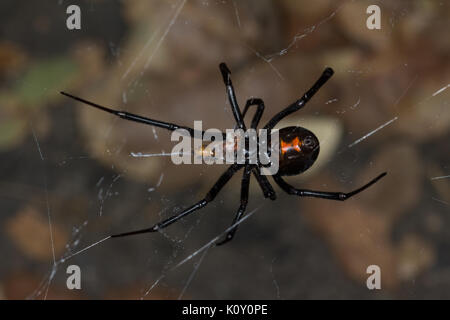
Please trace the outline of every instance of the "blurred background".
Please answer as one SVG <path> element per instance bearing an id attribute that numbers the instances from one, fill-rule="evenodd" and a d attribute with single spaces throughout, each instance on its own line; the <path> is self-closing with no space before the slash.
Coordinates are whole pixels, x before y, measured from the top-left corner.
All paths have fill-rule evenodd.
<path id="1" fill-rule="evenodd" d="M 0 298 L 5 299 L 361 299 L 399 299 L 450 298 L 450 204 L 449 20 L 449 1 L 391 1 L 195 0 L 76 1 L 81 10 L 81 30 L 68 30 L 66 9 L 73 2 L 62 0 L 32 2 L 3 0 L 0 5 Z M 158 119 L 193 127 L 193 120 L 202 120 L 204 128 L 232 128 L 234 124 L 218 65 L 222 60 L 228 64 L 241 108 L 249 97 L 262 97 L 267 107 L 261 123 L 301 96 L 329 65 L 336 73 L 303 110 L 287 118 L 280 126 L 297 124 L 316 132 L 322 143 L 319 160 L 306 174 L 288 179 L 294 186 L 331 191 L 351 191 L 386 170 L 389 174 L 374 186 L 345 203 L 288 196 L 277 188 L 278 200 L 265 200 L 252 178 L 248 211 L 254 214 L 241 225 L 233 241 L 224 246 L 197 251 L 229 227 L 238 207 L 241 174 L 237 174 L 211 205 L 160 233 L 108 240 L 71 257 L 75 253 L 111 234 L 150 226 L 201 199 L 224 170 L 224 165 L 173 165 L 169 157 L 157 155 L 171 151 L 173 144 L 167 131 L 119 119 L 66 98 L 58 93 L 64 90 L 97 103 Z M 81 268 L 81 290 L 66 289 L 66 268 L 73 263 Z M 381 8 L 381 30 L 368 30 L 366 8 L 373 3 Z M 381 290 L 367 290 L 367 266 L 378 265 L 381 269 Z M 140 152 L 147 157 L 133 157 Z"/>

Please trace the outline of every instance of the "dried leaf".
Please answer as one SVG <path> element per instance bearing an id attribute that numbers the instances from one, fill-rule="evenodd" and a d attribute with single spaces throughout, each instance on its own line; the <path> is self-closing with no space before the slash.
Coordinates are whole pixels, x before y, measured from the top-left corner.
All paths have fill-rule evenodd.
<path id="1" fill-rule="evenodd" d="M 51 236 L 49 228 L 49 224 L 42 214 L 32 207 L 26 207 L 20 211 L 6 222 L 6 232 L 9 237 L 22 252 L 29 257 L 38 260 L 47 262 L 53 257 L 52 250 L 52 245 L 54 248 L 56 257 L 60 256 L 64 250 L 65 245 L 68 241 L 68 235 L 55 223 L 52 224 L 53 245 L 51 241 Z"/>

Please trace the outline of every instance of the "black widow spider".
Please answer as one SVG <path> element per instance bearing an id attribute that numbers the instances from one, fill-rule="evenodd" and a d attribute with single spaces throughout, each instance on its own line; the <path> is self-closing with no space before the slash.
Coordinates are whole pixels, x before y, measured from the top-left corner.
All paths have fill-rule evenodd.
<path id="1" fill-rule="evenodd" d="M 310 131 L 301 127 L 286 127 L 279 130 L 279 169 L 277 174 L 273 175 L 274 181 L 286 192 L 291 195 L 322 198 L 324 199 L 344 201 L 368 188 L 386 175 L 386 171 L 363 186 L 348 193 L 338 192 L 327 192 L 302 189 L 298 189 L 287 183 L 281 176 L 297 175 L 307 170 L 317 158 L 319 153 L 319 142 L 316 136 Z M 259 160 L 257 164 L 251 164 L 247 161 L 243 164 L 234 163 L 224 172 L 203 199 L 183 211 L 164 220 L 148 228 L 113 235 L 109 237 L 121 237 L 158 231 L 174 223 L 180 219 L 204 207 L 214 199 L 235 173 L 244 168 L 241 187 L 240 205 L 233 221 L 233 225 L 242 218 L 247 206 L 249 193 L 250 173 L 254 175 L 266 199 L 276 200 L 276 194 L 266 176 L 261 174 L 261 164 Z M 222 74 L 231 108 L 238 128 L 245 131 L 246 127 L 243 119 L 250 106 L 256 106 L 257 108 L 251 123 L 251 128 L 256 129 L 262 116 L 265 106 L 261 99 L 254 98 L 247 100 L 243 114 L 237 102 L 230 76 L 231 73 L 225 63 L 221 63 L 219 67 Z M 330 79 L 334 72 L 331 68 L 326 68 L 320 77 L 308 91 L 299 99 L 275 115 L 263 128 L 270 132 L 280 120 L 302 108 L 325 83 Z M 167 129 L 171 131 L 182 128 L 187 130 L 193 136 L 194 129 L 174 124 L 151 119 L 123 111 L 117 111 L 66 93 L 60 92 L 64 95 L 91 106 L 110 113 L 125 119 Z M 228 232 L 225 238 L 215 245 L 221 245 L 231 240 L 237 229 L 237 225 Z"/>

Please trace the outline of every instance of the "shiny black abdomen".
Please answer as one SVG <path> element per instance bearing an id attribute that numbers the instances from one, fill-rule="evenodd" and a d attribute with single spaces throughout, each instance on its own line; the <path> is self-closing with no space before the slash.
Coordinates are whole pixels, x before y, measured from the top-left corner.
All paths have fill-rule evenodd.
<path id="1" fill-rule="evenodd" d="M 278 175 L 285 176 L 296 175 L 305 171 L 310 168 L 317 158 L 320 150 L 319 141 L 315 135 L 310 131 L 301 127 L 286 127 L 279 130 L 279 138 L 280 142 L 279 147 L 279 168 Z"/>

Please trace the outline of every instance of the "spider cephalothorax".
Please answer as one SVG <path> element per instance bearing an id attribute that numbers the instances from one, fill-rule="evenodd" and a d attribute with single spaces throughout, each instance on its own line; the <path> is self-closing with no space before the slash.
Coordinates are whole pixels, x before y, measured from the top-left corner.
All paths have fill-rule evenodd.
<path id="1" fill-rule="evenodd" d="M 288 194 L 343 201 L 371 186 L 387 174 L 381 174 L 363 186 L 349 193 L 337 192 L 328 192 L 300 189 L 295 188 L 283 180 L 282 176 L 296 175 L 308 170 L 317 158 L 319 153 L 319 142 L 316 136 L 310 131 L 301 127 L 286 127 L 279 130 L 279 170 L 273 177 L 274 181 Z M 203 199 L 185 210 L 158 223 L 149 228 L 112 235 L 110 237 L 121 237 L 158 231 L 203 207 L 212 201 L 231 178 L 239 169 L 244 169 L 241 185 L 241 194 L 240 205 L 233 221 L 233 226 L 225 238 L 216 245 L 222 244 L 232 239 L 237 229 L 237 223 L 245 213 L 248 201 L 250 177 L 253 174 L 265 197 L 275 200 L 276 194 L 266 176 L 261 174 L 262 165 L 259 160 L 256 164 L 245 161 L 245 164 L 234 163 L 224 172 Z M 254 98 L 247 100 L 243 113 L 237 102 L 230 76 L 230 72 L 225 63 L 221 63 L 220 68 L 233 114 L 236 122 L 236 129 L 246 130 L 246 126 L 243 120 L 250 106 L 256 106 L 256 110 L 249 128 L 256 129 L 262 116 L 265 106 L 261 99 Z M 271 132 L 279 121 L 292 113 L 301 109 L 333 74 L 332 68 L 326 68 L 319 79 L 315 83 L 302 97 L 275 115 L 263 128 Z M 191 128 L 148 118 L 123 111 L 114 110 L 69 94 L 62 92 L 61 93 L 76 100 L 110 113 L 125 119 L 170 130 L 185 129 L 190 135 L 194 135 L 195 130 Z"/>

